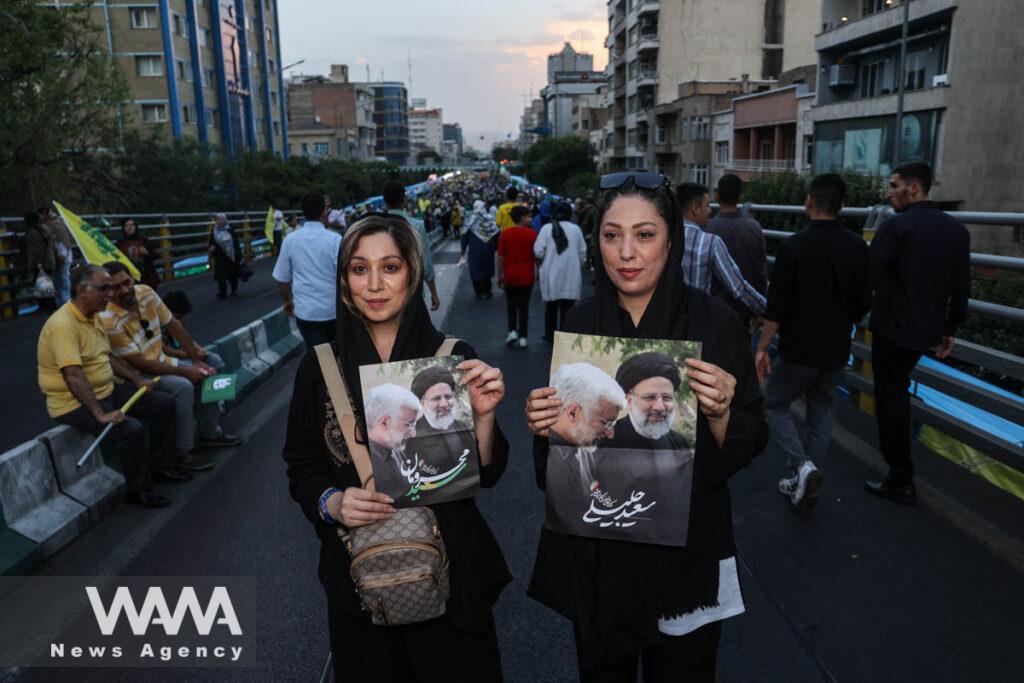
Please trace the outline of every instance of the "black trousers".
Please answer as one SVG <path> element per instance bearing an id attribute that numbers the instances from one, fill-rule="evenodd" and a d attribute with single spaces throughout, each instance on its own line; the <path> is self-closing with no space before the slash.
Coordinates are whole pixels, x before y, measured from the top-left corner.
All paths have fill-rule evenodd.
<path id="1" fill-rule="evenodd" d="M 322 343 L 328 343 L 334 340 L 336 336 L 336 328 L 337 324 L 336 320 L 320 321 L 307 321 L 296 318 L 296 323 L 300 333 L 308 349 L 312 349 L 315 346 Z"/>
<path id="2" fill-rule="evenodd" d="M 713 682 L 715 677 L 717 653 L 721 632 L 721 621 L 716 621 L 706 625 L 689 634 L 682 636 L 663 636 L 657 644 L 646 648 L 626 661 L 612 665 L 605 665 L 595 670 L 580 670 L 580 683 L 636 683 L 638 667 L 642 663 L 642 680 L 646 683 L 690 683 Z M 582 659 L 577 637 L 577 655 Z"/>
<path id="3" fill-rule="evenodd" d="M 425 622 L 402 626 L 374 626 L 368 617 L 353 615 L 329 601 L 329 630 L 334 669 L 334 680 L 339 683 L 351 683 L 355 681 L 378 683 L 448 683 L 456 681 L 500 682 L 502 678 L 499 648 L 493 622 L 487 632 L 470 634 L 453 631 L 447 615 Z"/>
<path id="4" fill-rule="evenodd" d="M 476 295 L 484 295 L 491 294 L 492 290 L 492 278 L 488 278 L 483 280 L 473 280 L 472 282 Z"/>
<path id="5" fill-rule="evenodd" d="M 505 290 L 507 306 L 508 327 L 509 331 L 516 330 L 520 338 L 528 337 L 528 321 L 530 298 L 534 285 L 527 286 L 506 286 Z"/>
<path id="6" fill-rule="evenodd" d="M 554 332 L 561 328 L 561 322 L 567 312 L 576 301 L 571 299 L 560 299 L 552 301 L 545 302 L 545 339 L 552 339 Z"/>
<path id="7" fill-rule="evenodd" d="M 905 349 L 878 333 L 872 333 L 872 367 L 874 376 L 875 410 L 881 451 L 890 469 L 889 481 L 894 484 L 910 483 L 914 475 L 914 466 L 912 461 L 910 432 L 911 426 L 910 396 L 908 392 L 910 381 L 909 376 L 923 352 Z"/>
<path id="8" fill-rule="evenodd" d="M 239 280 L 239 276 L 237 274 L 227 277 L 217 278 L 218 294 L 226 297 L 228 284 L 230 283 L 231 294 L 235 294 L 237 290 Z"/>
<path id="9" fill-rule="evenodd" d="M 163 392 L 148 392 L 131 408 L 125 422 L 114 426 L 106 439 L 113 443 L 119 452 L 128 491 L 152 490 L 151 470 L 170 466 L 171 448 L 175 442 L 174 431 L 176 412 L 173 395 Z M 74 411 L 54 418 L 56 422 L 76 428 L 97 437 L 105 427 L 82 406 Z M 105 413 L 118 409 L 136 392 L 135 384 L 116 384 L 112 394 L 99 402 Z M 151 430 L 151 449 L 147 452 L 145 448 L 145 431 L 141 419 L 148 423 Z"/>

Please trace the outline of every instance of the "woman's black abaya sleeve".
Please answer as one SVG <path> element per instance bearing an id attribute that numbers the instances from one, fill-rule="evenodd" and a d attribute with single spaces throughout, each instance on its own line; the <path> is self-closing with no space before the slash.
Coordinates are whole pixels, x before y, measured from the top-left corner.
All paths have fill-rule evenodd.
<path id="1" fill-rule="evenodd" d="M 283 456 L 286 463 L 291 497 L 298 503 L 322 540 L 329 540 L 336 535 L 335 527 L 324 522 L 319 514 L 319 499 L 325 490 L 333 486 L 341 488 L 330 462 L 323 456 L 323 425 L 318 421 L 324 410 L 323 400 L 318 400 L 321 381 L 315 354 L 308 353 L 297 371 L 289 414 Z"/>
<path id="2" fill-rule="evenodd" d="M 725 441 L 716 458 L 715 485 L 722 485 L 733 475 L 750 464 L 755 457 L 763 451 L 768 439 L 768 430 L 747 330 L 736 315 L 723 304 L 716 301 L 722 308 L 721 314 L 714 315 L 719 327 L 715 334 L 726 352 L 722 367 L 735 377 L 736 384 Z"/>

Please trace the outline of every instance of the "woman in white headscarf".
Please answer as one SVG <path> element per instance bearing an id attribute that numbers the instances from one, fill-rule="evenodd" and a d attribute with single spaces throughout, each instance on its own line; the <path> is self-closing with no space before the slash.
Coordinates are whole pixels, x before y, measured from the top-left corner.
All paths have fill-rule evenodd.
<path id="1" fill-rule="evenodd" d="M 230 282 L 231 296 L 236 295 L 239 280 L 242 271 L 243 257 L 241 246 L 224 213 L 214 214 L 215 224 L 208 241 L 208 249 L 212 259 L 213 272 L 218 288 L 217 298 L 226 298 L 228 285 Z"/>
<path id="2" fill-rule="evenodd" d="M 485 203 L 478 199 L 474 203 L 472 212 L 466 221 L 468 261 L 471 278 L 477 299 L 492 298 L 492 280 L 495 270 L 495 254 L 497 246 L 499 230 L 494 220 L 488 212 Z"/>

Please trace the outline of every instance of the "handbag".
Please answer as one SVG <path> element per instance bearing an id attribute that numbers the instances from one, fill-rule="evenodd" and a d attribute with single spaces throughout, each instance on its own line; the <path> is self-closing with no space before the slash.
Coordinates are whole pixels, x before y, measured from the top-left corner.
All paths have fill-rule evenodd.
<path id="1" fill-rule="evenodd" d="M 427 506 L 398 509 L 389 519 L 350 529 L 339 525 L 337 532 L 351 556 L 350 574 L 363 608 L 370 613 L 373 625 L 399 625 L 416 623 L 444 615 L 450 591 L 447 553 L 434 512 Z M 355 438 L 356 422 L 348 391 L 330 345 L 325 343 L 314 347 L 340 429 L 363 487 L 373 491 L 373 475 L 369 450 Z M 457 339 L 447 337 L 434 356 L 446 356 L 451 354 Z"/>

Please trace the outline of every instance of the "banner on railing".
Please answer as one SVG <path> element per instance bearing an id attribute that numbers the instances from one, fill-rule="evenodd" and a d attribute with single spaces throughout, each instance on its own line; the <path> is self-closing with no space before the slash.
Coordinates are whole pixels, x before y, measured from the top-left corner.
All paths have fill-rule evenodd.
<path id="1" fill-rule="evenodd" d="M 102 265 L 111 261 L 118 261 L 127 267 L 133 279 L 139 280 L 141 276 L 135 265 L 96 228 L 69 210 L 58 202 L 54 201 L 53 204 L 69 229 L 87 262 L 96 265 Z"/>

